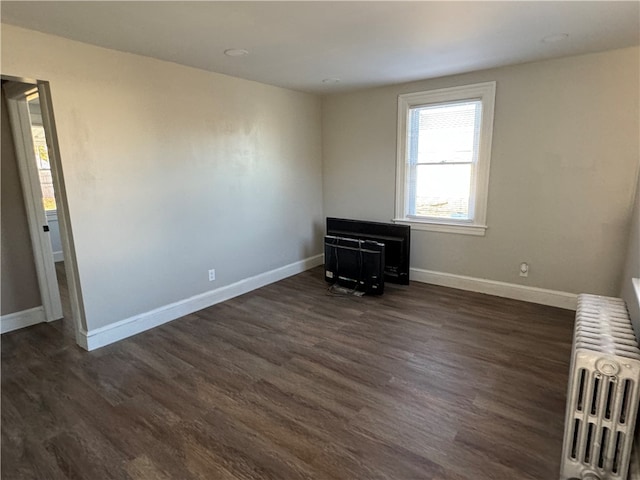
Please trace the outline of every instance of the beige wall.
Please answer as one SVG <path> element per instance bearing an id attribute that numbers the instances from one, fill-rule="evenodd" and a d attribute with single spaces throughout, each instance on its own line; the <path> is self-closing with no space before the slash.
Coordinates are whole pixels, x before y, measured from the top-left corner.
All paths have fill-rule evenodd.
<path id="1" fill-rule="evenodd" d="M 394 216 L 397 94 L 492 80 L 498 83 L 486 237 L 414 231 L 412 241 L 412 267 L 574 292 L 619 294 L 628 238 L 630 210 L 638 161 L 638 48 L 522 65 L 326 97 L 322 104 L 317 97 L 84 44 L 2 24 L 2 74 L 50 80 L 89 330 L 97 328 L 320 253 L 324 215 L 387 221 Z M 520 261 L 532 264 L 528 280 L 517 276 Z M 209 284 L 206 271 L 215 267 L 218 281 Z"/>
<path id="2" fill-rule="evenodd" d="M 626 251 L 630 213 L 639 158 L 638 47 L 609 52 L 520 65 L 400 85 L 329 96 L 323 101 L 324 215 L 387 221 L 394 217 L 397 101 L 398 94 L 497 80 L 496 104 L 487 219 L 488 229 L 485 237 L 418 231 L 412 231 L 412 267 L 570 292 L 586 292 L 617 295 L 620 291 L 623 262 Z M 523 260 L 530 263 L 529 278 L 518 276 L 518 266 Z"/>
<path id="3" fill-rule="evenodd" d="M 41 305 L 40 294 L 22 190 L 19 177 L 15 154 L 13 139 L 4 95 L 0 95 L 1 99 L 1 112 L 0 125 L 1 129 L 0 176 L 0 219 L 1 231 L 0 268 L 1 272 L 0 313 L 2 315 L 23 311 Z"/>
<path id="4" fill-rule="evenodd" d="M 640 278 L 640 174 L 636 191 L 635 202 L 633 207 L 631 228 L 627 253 L 624 270 L 621 296 L 626 300 L 636 334 L 640 339 L 640 298 L 637 297 L 631 280 Z"/>
<path id="5" fill-rule="evenodd" d="M 2 24 L 2 73 L 50 81 L 88 329 L 95 329 L 321 253 L 322 213 L 321 129 L 321 103 L 318 97 L 138 56 L 101 48 Z M 215 267 L 217 280 L 210 284 L 207 270 Z"/>

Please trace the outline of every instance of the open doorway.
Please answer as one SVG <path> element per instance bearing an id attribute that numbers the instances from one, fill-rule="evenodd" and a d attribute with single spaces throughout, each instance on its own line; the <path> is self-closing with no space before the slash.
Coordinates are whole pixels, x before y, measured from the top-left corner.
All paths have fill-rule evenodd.
<path id="1" fill-rule="evenodd" d="M 42 195 L 42 200 L 49 232 L 54 261 L 57 269 L 59 263 L 64 261 L 57 210 L 55 190 L 52 173 L 51 162 L 49 157 L 45 129 L 43 122 L 39 94 L 37 91 L 32 94 L 27 96 L 26 99 L 28 104 L 35 158 Z"/>
<path id="2" fill-rule="evenodd" d="M 3 127 L 3 154 L 5 150 L 5 143 L 11 142 L 24 204 L 24 208 L 14 207 L 16 211 L 22 211 L 28 229 L 34 269 L 38 287 L 31 289 L 38 290 L 40 305 L 7 314 L 3 307 L 1 327 L 3 333 L 19 329 L 36 323 L 58 321 L 53 327 L 78 342 L 83 324 L 83 312 L 73 245 L 73 240 L 66 199 L 66 195 L 48 82 L 10 79 L 2 76 L 3 108 L 3 120 L 8 120 L 11 134 L 8 139 Z M 11 291 L 11 279 L 5 283 L 5 269 L 3 264 L 3 298 L 6 283 L 7 291 Z M 28 259 L 23 258 L 25 273 L 29 271 Z M 10 227 L 5 225 L 3 208 L 3 235 Z M 9 159 L 5 159 L 3 155 L 3 173 Z M 35 293 L 31 292 L 22 292 L 30 295 L 32 304 Z"/>
<path id="3" fill-rule="evenodd" d="M 61 327 L 65 333 L 73 335 L 75 331 L 70 307 L 66 274 L 64 266 L 64 258 L 57 207 L 55 188 L 53 180 L 51 160 L 47 143 L 47 134 L 45 130 L 40 102 L 40 96 L 37 90 L 26 96 L 28 107 L 35 159 L 42 198 L 42 203 L 45 213 L 45 224 L 48 228 L 50 243 L 55 269 L 56 280 L 58 289 L 58 297 L 60 301 L 62 310 Z"/>

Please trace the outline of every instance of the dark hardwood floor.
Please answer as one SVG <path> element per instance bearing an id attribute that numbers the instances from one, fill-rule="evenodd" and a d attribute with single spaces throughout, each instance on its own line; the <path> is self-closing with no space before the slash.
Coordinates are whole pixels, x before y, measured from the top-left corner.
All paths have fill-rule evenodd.
<path id="1" fill-rule="evenodd" d="M 67 321 L 43 324 L 2 336 L 1 445 L 2 479 L 109 479 L 310 479 L 549 480 L 558 478 L 574 312 L 418 283 L 405 287 L 388 285 L 383 297 L 331 296 L 322 279 L 322 269 L 314 269 L 88 354 L 76 346 Z"/>

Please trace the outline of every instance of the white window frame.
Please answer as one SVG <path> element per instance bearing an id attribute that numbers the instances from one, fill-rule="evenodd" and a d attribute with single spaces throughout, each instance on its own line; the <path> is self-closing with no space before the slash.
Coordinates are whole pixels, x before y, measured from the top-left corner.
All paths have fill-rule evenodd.
<path id="1" fill-rule="evenodd" d="M 398 117 L 396 183 L 396 201 L 394 222 L 411 225 L 413 229 L 484 236 L 487 228 L 486 219 L 494 112 L 496 81 L 399 95 L 398 100 Z M 431 217 L 407 216 L 408 194 L 407 182 L 409 173 L 408 164 L 408 128 L 411 108 L 435 104 L 459 102 L 466 100 L 480 100 L 482 104 L 482 112 L 478 156 L 473 168 L 471 189 L 472 219 L 444 219 Z"/>

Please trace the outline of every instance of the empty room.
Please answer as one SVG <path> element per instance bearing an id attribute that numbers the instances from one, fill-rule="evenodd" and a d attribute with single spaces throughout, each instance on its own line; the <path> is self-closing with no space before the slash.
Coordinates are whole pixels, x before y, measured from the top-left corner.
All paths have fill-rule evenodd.
<path id="1" fill-rule="evenodd" d="M 2 97 L 1 204 L 1 479 L 228 480 L 640 480 L 640 346 L 640 2 L 630 1 L 464 2 L 346 1 L 334 2 L 2 1 L 0 7 Z"/>

